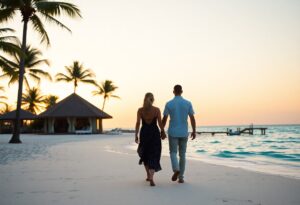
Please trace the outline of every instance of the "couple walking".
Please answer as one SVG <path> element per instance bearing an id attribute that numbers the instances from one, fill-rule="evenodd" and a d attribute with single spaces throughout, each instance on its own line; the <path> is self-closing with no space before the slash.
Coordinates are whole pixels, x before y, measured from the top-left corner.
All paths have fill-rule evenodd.
<path id="1" fill-rule="evenodd" d="M 146 180 L 150 182 L 150 186 L 155 186 L 154 179 L 154 173 L 161 170 L 160 160 L 161 156 L 161 140 L 168 138 L 164 130 L 168 117 L 170 117 L 168 132 L 169 148 L 171 161 L 173 172 L 172 181 L 178 181 L 180 183 L 184 183 L 185 157 L 189 133 L 188 132 L 188 118 L 189 116 L 192 128 L 191 139 L 194 140 L 196 136 L 195 128 L 196 126 L 192 104 L 181 96 L 183 91 L 181 85 L 175 85 L 173 92 L 175 97 L 166 104 L 163 114 L 163 118 L 161 118 L 161 113 L 159 108 L 153 106 L 154 98 L 153 93 L 146 93 L 144 101 L 143 107 L 139 108 L 137 114 L 137 119 L 135 131 L 135 142 L 139 144 L 137 152 L 140 158 L 139 164 L 144 164 L 147 175 Z M 178 162 L 177 154 L 179 150 L 179 160 Z M 140 130 L 140 123 L 142 120 L 142 126 Z"/>

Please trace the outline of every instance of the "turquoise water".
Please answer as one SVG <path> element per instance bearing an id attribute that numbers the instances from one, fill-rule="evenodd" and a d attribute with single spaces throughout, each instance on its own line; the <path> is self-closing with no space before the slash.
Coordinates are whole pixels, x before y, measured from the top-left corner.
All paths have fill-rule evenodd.
<path id="1" fill-rule="evenodd" d="M 189 141 L 188 145 L 187 156 L 191 158 L 200 160 L 212 163 L 243 168 L 258 171 L 300 178 L 300 125 L 268 126 L 257 126 L 260 127 L 267 127 L 266 135 L 261 135 L 259 130 L 255 131 L 253 135 L 244 134 L 239 136 L 215 135 L 206 134 L 198 135 L 194 141 Z M 228 127 L 234 131 L 239 127 L 243 128 L 247 126 L 220 127 L 198 127 L 196 131 L 225 131 Z M 167 143 L 164 142 L 164 149 L 165 155 L 167 150 Z"/>

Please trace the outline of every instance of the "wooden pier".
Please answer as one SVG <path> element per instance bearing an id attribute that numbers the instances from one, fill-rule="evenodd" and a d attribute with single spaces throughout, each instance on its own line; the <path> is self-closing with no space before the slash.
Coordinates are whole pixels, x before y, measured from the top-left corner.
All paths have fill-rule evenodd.
<path id="1" fill-rule="evenodd" d="M 266 133 L 266 129 L 268 128 L 258 127 L 254 127 L 256 128 L 253 127 L 251 128 L 245 128 L 239 132 L 242 134 L 248 134 L 253 135 L 254 130 L 260 130 L 261 131 L 261 135 L 265 135 Z"/>
<path id="2" fill-rule="evenodd" d="M 210 131 L 206 132 L 207 131 L 203 132 L 197 132 L 197 134 L 213 134 L 211 135 L 219 134 L 224 134 L 228 135 L 228 132 L 226 131 L 214 131 L 208 132 Z"/>
<path id="3" fill-rule="evenodd" d="M 254 131 L 255 130 L 259 130 L 261 131 L 261 135 L 265 135 L 266 133 L 267 128 L 263 127 L 253 127 L 253 125 L 251 125 L 247 128 L 242 128 L 244 129 L 239 128 L 238 127 L 236 131 L 233 131 L 230 129 L 228 127 L 226 131 L 209 131 L 197 132 L 197 134 L 211 134 L 213 137 L 216 134 L 220 134 L 233 135 L 237 135 L 246 134 L 253 135 Z"/>

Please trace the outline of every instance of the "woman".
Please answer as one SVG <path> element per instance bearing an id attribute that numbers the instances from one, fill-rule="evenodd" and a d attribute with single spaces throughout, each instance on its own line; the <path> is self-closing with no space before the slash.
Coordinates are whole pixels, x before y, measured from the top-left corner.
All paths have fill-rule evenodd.
<path id="1" fill-rule="evenodd" d="M 144 164 L 147 176 L 146 181 L 150 181 L 150 186 L 156 186 L 153 179 L 154 173 L 161 170 L 160 162 L 161 152 L 161 139 L 165 139 L 166 137 L 163 127 L 161 119 L 161 113 L 159 108 L 153 106 L 154 98 L 153 93 L 146 93 L 144 100 L 143 107 L 139 108 L 137 114 L 137 119 L 135 133 L 135 142 L 139 144 L 137 152 L 138 152 L 140 159 L 139 164 Z M 142 121 L 142 127 L 139 133 L 140 125 L 140 121 Z M 160 131 L 157 125 L 158 122 L 160 129 Z"/>

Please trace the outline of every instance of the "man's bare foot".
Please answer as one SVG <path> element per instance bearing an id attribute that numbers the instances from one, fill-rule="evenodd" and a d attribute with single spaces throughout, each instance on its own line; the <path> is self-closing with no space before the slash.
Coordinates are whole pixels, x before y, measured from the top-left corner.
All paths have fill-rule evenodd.
<path id="1" fill-rule="evenodd" d="M 176 181 L 177 180 L 180 173 L 180 171 L 175 171 L 171 179 L 173 180 L 171 181 Z"/>
<path id="2" fill-rule="evenodd" d="M 183 179 L 179 179 L 178 182 L 179 183 L 184 183 L 184 180 Z"/>

